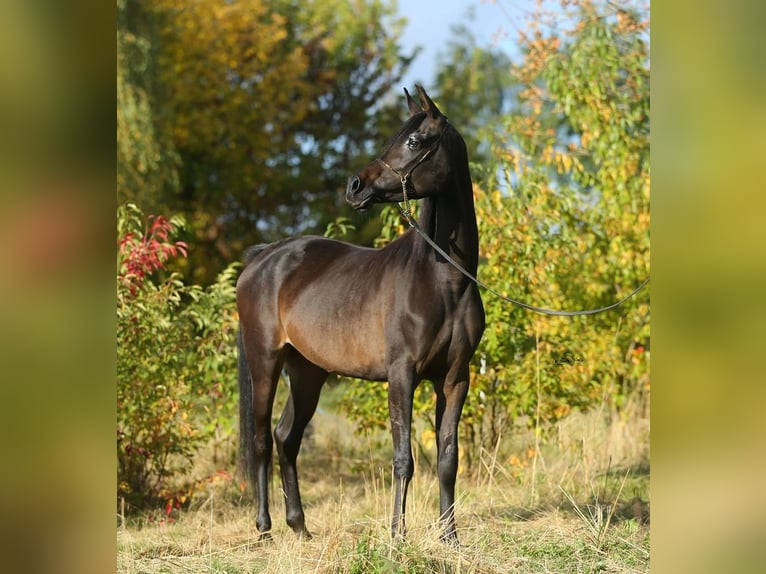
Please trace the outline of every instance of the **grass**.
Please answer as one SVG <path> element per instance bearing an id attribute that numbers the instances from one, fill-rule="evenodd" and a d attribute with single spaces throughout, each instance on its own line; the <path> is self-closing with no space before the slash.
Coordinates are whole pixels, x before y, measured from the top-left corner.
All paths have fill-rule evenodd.
<path id="1" fill-rule="evenodd" d="M 439 542 L 438 515 L 438 484 L 433 470 L 416 453 L 416 470 L 408 501 L 408 537 L 402 544 L 391 540 L 388 533 L 392 491 L 389 454 L 377 448 L 387 437 L 358 438 L 346 420 L 321 410 L 314 431 L 298 460 L 307 524 L 314 537 L 309 540 L 297 539 L 284 522 L 284 510 L 279 498 L 278 477 L 274 477 L 272 497 L 273 542 L 258 542 L 253 508 L 237 480 L 212 481 L 190 508 L 172 516 L 172 522 L 147 515 L 127 517 L 118 528 L 118 573 L 147 574 L 186 572 L 217 574 L 311 572 L 344 574 L 381 573 L 636 573 L 649 571 L 648 486 L 648 420 L 645 414 L 628 417 L 610 417 L 598 412 L 571 415 L 560 424 L 554 439 L 536 449 L 534 433 L 517 432 L 492 451 L 483 453 L 481 469 L 475 476 L 459 475 L 456 511 L 461 546 L 457 551 Z M 531 458 L 503 454 L 527 452 L 536 450 Z"/>

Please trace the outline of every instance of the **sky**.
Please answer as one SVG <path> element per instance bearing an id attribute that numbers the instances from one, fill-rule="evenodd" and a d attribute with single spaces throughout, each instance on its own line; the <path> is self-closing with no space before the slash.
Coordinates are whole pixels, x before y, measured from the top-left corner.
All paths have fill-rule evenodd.
<path id="1" fill-rule="evenodd" d="M 445 51 L 446 45 L 453 34 L 451 28 L 455 24 L 466 23 L 480 46 L 500 49 L 512 57 L 518 54 L 517 45 L 518 32 L 515 27 L 523 24 L 525 11 L 534 4 L 529 0 L 503 1 L 495 2 L 488 0 L 398 0 L 398 13 L 408 19 L 401 40 L 404 53 L 408 53 L 417 45 L 423 46 L 422 50 L 411 66 L 403 80 L 405 87 L 412 87 L 415 82 L 421 82 L 428 91 L 435 77 L 437 54 Z M 469 18 L 470 11 L 474 15 L 473 19 Z"/>

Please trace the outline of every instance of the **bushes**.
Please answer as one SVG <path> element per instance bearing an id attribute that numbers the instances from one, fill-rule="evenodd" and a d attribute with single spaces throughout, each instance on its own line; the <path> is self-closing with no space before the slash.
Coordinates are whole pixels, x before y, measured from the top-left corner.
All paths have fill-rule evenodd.
<path id="1" fill-rule="evenodd" d="M 234 286 L 236 266 L 231 265 L 219 275 L 216 282 L 208 288 L 183 284 L 178 275 L 165 272 L 167 262 L 186 253 L 186 244 L 172 241 L 181 226 L 181 220 L 156 217 L 144 218 L 138 207 L 128 204 L 118 209 L 117 314 L 117 425 L 118 495 L 134 507 L 181 504 L 193 490 L 194 483 L 186 474 L 196 450 L 211 439 L 232 433 L 236 402 L 236 323 Z"/>

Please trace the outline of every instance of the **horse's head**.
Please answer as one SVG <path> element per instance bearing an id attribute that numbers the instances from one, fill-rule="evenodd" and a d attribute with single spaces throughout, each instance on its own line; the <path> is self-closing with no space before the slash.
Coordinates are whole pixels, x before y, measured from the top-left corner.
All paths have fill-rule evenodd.
<path id="1" fill-rule="evenodd" d="M 347 184 L 346 199 L 356 210 L 365 210 L 375 203 L 397 202 L 405 199 L 405 190 L 408 198 L 417 199 L 438 193 L 450 176 L 452 167 L 449 156 L 445 148 L 443 135 L 449 127 L 446 119 L 420 85 L 416 85 L 420 103 L 416 102 L 405 89 L 410 116 L 392 140 L 385 152 L 357 174 L 350 177 Z"/>

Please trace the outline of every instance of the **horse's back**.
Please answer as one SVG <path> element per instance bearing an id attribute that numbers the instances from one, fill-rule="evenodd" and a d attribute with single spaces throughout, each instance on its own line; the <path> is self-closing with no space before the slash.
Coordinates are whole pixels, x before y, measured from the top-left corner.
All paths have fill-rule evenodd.
<path id="1" fill-rule="evenodd" d="M 294 288 L 312 283 L 314 279 L 323 274 L 330 268 L 339 265 L 349 259 L 358 259 L 370 254 L 375 250 L 317 236 L 300 236 L 282 240 L 274 243 L 256 245 L 247 249 L 244 254 L 245 266 L 238 281 L 238 296 L 243 296 L 252 289 L 265 289 L 271 284 L 278 284 L 280 287 L 295 283 Z"/>

